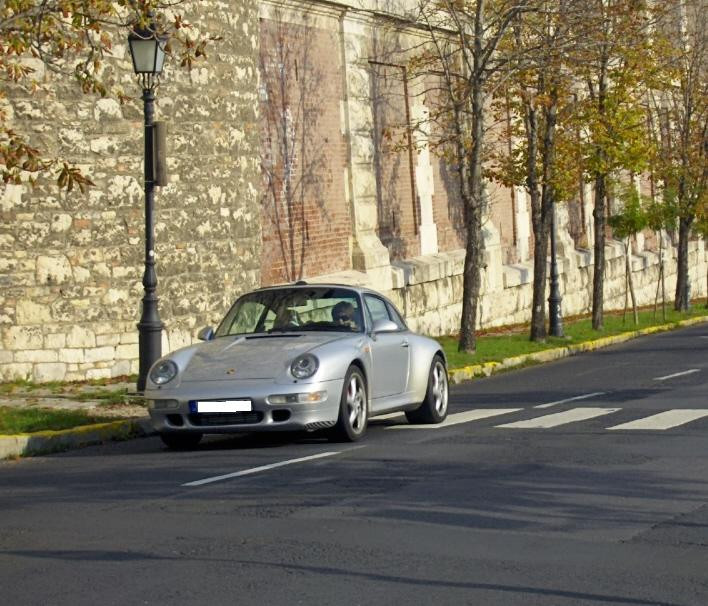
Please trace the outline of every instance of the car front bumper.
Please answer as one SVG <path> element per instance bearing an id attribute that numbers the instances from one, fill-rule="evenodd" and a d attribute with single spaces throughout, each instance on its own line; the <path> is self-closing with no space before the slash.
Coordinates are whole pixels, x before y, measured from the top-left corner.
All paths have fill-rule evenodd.
<path id="1" fill-rule="evenodd" d="M 343 379 L 313 383 L 298 383 L 283 385 L 254 380 L 228 381 L 189 384 L 184 383 L 174 390 L 162 389 L 151 389 L 145 393 L 152 425 L 157 432 L 231 433 L 257 431 L 311 431 L 332 427 L 337 421 L 343 384 Z M 252 411 L 226 413 L 199 413 L 194 410 L 194 401 L 250 400 Z M 284 396 L 313 392 L 326 392 L 322 400 L 316 403 L 269 403 L 268 398 L 275 395 Z"/>

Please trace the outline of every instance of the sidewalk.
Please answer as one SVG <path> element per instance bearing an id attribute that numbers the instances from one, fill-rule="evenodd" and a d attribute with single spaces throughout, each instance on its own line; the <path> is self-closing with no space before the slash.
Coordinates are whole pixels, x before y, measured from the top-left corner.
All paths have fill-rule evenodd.
<path id="1" fill-rule="evenodd" d="M 0 406 L 14 406 L 76 410 L 83 410 L 91 414 L 114 418 L 118 420 L 57 431 L 42 431 L 29 434 L 0 435 L 0 460 L 55 452 L 109 441 L 154 435 L 142 397 L 134 393 L 135 383 L 112 383 L 109 390 L 127 390 L 127 402 L 118 404 L 108 404 L 105 399 L 91 399 L 91 393 L 104 388 L 93 385 L 65 385 L 57 394 L 56 387 L 28 389 L 18 388 L 9 395 L 0 395 Z M 708 314 L 684 320 L 676 324 L 659 325 L 571 345 L 508 358 L 500 361 L 449 369 L 450 383 L 454 384 L 477 377 L 490 375 L 527 364 L 543 363 L 625 342 L 640 336 L 708 322 Z"/>

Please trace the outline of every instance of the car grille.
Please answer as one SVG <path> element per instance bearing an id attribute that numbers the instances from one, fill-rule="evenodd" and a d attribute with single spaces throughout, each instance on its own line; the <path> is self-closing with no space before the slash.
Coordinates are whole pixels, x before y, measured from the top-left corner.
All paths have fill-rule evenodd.
<path id="1" fill-rule="evenodd" d="M 263 416 L 262 412 L 253 411 L 251 412 L 222 413 L 206 414 L 190 414 L 188 417 L 191 424 L 195 426 L 216 426 L 227 425 L 250 424 L 258 423 L 262 420 Z"/>

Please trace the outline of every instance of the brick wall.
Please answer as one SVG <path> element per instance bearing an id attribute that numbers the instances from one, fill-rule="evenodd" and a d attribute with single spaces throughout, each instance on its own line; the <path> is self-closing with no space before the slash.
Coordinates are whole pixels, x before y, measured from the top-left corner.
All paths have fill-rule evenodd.
<path id="1" fill-rule="evenodd" d="M 264 167 L 261 202 L 262 240 L 261 283 L 266 285 L 349 269 L 351 265 L 350 243 L 351 227 L 350 210 L 346 200 L 344 179 L 347 160 L 347 145 L 341 130 L 340 105 L 343 97 L 340 67 L 335 50 L 338 45 L 334 20 L 331 29 L 285 22 L 285 18 L 276 14 L 274 19 L 260 19 L 261 59 L 260 112 L 261 158 Z"/>

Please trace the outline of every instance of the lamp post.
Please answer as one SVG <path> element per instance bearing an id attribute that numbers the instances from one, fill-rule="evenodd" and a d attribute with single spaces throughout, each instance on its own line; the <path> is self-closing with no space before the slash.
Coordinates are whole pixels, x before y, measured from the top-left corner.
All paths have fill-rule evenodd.
<path id="1" fill-rule="evenodd" d="M 141 392 L 145 389 L 147 373 L 154 362 L 161 357 L 161 340 L 163 325 L 159 317 L 155 265 L 154 238 L 154 199 L 155 177 L 153 136 L 155 89 L 164 64 L 167 37 L 158 35 L 153 24 L 145 28 L 136 27 L 129 33 L 128 40 L 134 69 L 143 91 L 142 97 L 144 105 L 144 178 L 145 200 L 145 266 L 143 278 L 144 293 L 140 320 L 137 326 L 139 333 L 139 372 L 137 384 L 137 390 Z"/>
<path id="2" fill-rule="evenodd" d="M 550 234 L 551 256 L 550 281 L 550 290 L 548 302 L 549 306 L 549 335 L 556 337 L 564 337 L 561 310 L 561 303 L 562 299 L 559 289 L 556 247 L 556 206 L 553 202 L 551 212 L 551 229 Z"/>

